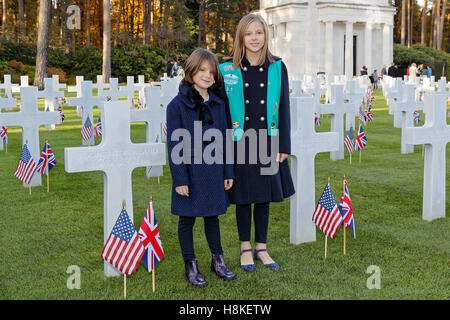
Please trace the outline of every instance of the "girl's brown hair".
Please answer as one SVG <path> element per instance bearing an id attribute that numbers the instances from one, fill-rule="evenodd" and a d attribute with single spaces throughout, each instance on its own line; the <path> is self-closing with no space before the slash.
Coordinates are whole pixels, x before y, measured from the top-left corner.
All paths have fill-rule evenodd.
<path id="1" fill-rule="evenodd" d="M 220 88 L 223 82 L 221 74 L 219 68 L 219 63 L 217 57 L 210 51 L 206 49 L 201 48 L 197 48 L 188 58 L 186 61 L 185 72 L 184 70 L 185 75 L 182 81 L 184 83 L 194 84 L 193 77 L 199 70 L 203 62 L 205 61 L 209 62 L 213 73 L 214 81 L 213 86 Z"/>
<path id="2" fill-rule="evenodd" d="M 266 57 L 270 63 L 274 63 L 275 61 L 268 47 L 269 40 L 268 27 L 266 22 L 261 16 L 254 14 L 248 14 L 241 19 L 237 27 L 235 40 L 231 54 L 233 61 L 233 67 L 237 69 L 242 67 L 242 60 L 245 55 L 245 50 L 246 50 L 244 42 L 245 33 L 249 25 L 254 22 L 257 21 L 261 23 L 263 27 L 265 35 L 265 40 L 263 48 L 261 50 L 261 54 L 257 64 L 262 65 L 265 61 Z"/>

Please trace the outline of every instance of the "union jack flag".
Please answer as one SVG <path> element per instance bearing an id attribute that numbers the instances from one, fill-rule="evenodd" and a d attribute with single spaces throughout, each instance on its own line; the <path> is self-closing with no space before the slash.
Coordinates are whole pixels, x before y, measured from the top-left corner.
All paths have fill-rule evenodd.
<path id="1" fill-rule="evenodd" d="M 138 235 L 145 249 L 145 252 L 143 256 L 142 261 L 146 267 L 149 273 L 151 272 L 164 255 L 164 253 L 160 237 L 159 230 L 156 220 L 155 214 L 153 208 L 152 202 L 151 200 L 148 206 L 147 211 L 139 231 Z"/>
<path id="2" fill-rule="evenodd" d="M 415 124 L 419 124 L 420 122 L 420 114 L 418 110 L 415 110 L 414 113 L 414 122 Z"/>
<path id="3" fill-rule="evenodd" d="M 339 206 L 339 210 L 343 220 L 343 223 L 345 223 L 346 227 L 350 229 L 352 232 L 354 236 L 355 239 L 356 237 L 354 225 L 354 218 L 353 213 L 350 196 L 349 193 L 348 184 L 346 180 L 344 180 L 344 193 L 340 201 Z"/>
<path id="4" fill-rule="evenodd" d="M 56 159 L 52 150 L 49 144 L 46 142 L 42 151 L 37 167 L 37 172 L 43 174 L 47 174 L 48 176 L 47 167 L 47 162 L 48 164 L 48 171 L 50 171 L 56 163 Z"/>
<path id="5" fill-rule="evenodd" d="M 61 97 L 59 101 L 61 105 L 62 104 L 65 104 L 66 102 L 66 101 L 65 97 Z"/>
<path id="6" fill-rule="evenodd" d="M 122 210 L 102 251 L 102 256 L 104 260 L 108 262 L 121 272 L 129 275 L 134 273 L 144 253 L 144 246 L 140 240 L 132 222 L 124 208 Z"/>
<path id="7" fill-rule="evenodd" d="M 102 124 L 100 116 L 99 117 L 95 126 L 95 137 L 98 137 L 102 135 Z"/>
<path id="8" fill-rule="evenodd" d="M 314 113 L 314 121 L 315 125 L 320 126 L 320 121 L 319 116 L 321 116 L 317 113 Z"/>
<path id="9" fill-rule="evenodd" d="M 334 238 L 339 227 L 343 221 L 342 217 L 339 213 L 339 210 L 332 193 L 329 184 L 327 184 L 320 198 L 313 215 L 312 219 L 315 224 L 323 231 L 325 235 L 331 238 Z"/>
<path id="10" fill-rule="evenodd" d="M 93 135 L 93 130 L 92 123 L 89 118 L 90 117 L 87 117 L 83 126 L 81 130 L 82 139 L 85 141 L 89 140 Z"/>
<path id="11" fill-rule="evenodd" d="M 371 112 L 371 106 L 370 102 L 368 102 L 367 107 L 367 112 L 366 110 L 365 115 L 367 122 L 372 121 L 373 121 L 373 116 Z"/>
<path id="12" fill-rule="evenodd" d="M 36 171 L 36 164 L 30 153 L 28 148 L 26 144 L 24 144 L 21 156 L 17 167 L 14 173 L 15 176 L 26 184 L 30 184 L 30 182 L 33 176 Z"/>
<path id="13" fill-rule="evenodd" d="M 144 107 L 142 100 L 143 99 L 138 98 L 137 109 L 143 109 Z"/>
<path id="14" fill-rule="evenodd" d="M 352 126 L 351 126 L 346 137 L 344 141 L 344 143 L 349 154 L 353 153 L 353 147 L 354 131 Z"/>
<path id="15" fill-rule="evenodd" d="M 8 145 L 8 140 L 7 127 L 3 126 L 1 126 L 0 129 L 0 138 L 4 140 L 6 145 L 7 143 Z"/>
<path id="16" fill-rule="evenodd" d="M 358 134 L 357 134 L 355 142 L 355 151 L 359 151 L 363 149 L 367 143 L 367 138 L 364 133 L 362 125 L 360 125 L 359 128 Z"/>

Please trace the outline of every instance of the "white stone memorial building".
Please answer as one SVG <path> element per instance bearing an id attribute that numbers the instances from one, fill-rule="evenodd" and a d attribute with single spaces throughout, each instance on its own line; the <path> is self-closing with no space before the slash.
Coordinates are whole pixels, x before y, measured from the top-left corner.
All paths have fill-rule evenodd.
<path id="1" fill-rule="evenodd" d="M 269 26 L 269 48 L 273 54 L 282 58 L 288 67 L 290 77 L 296 79 L 303 75 L 315 75 L 319 72 L 324 72 L 331 80 L 336 75 L 358 75 L 363 65 L 367 66 L 369 74 L 376 68 L 380 75 L 383 65 L 389 66 L 393 61 L 393 17 L 396 11 L 388 0 L 260 0 L 260 9 L 254 12 L 264 17 Z"/>

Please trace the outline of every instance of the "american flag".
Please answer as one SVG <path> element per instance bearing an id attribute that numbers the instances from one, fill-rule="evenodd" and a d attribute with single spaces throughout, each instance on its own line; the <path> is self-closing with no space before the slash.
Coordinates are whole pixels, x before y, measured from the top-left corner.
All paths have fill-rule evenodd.
<path id="1" fill-rule="evenodd" d="M 8 140 L 7 127 L 3 126 L 1 126 L 0 129 L 0 138 L 4 140 L 6 145 L 7 143 L 8 145 Z"/>
<path id="2" fill-rule="evenodd" d="M 142 261 L 146 267 L 149 273 L 151 272 L 159 261 L 161 260 L 164 254 L 160 237 L 159 230 L 153 208 L 152 202 L 151 200 L 148 206 L 147 211 L 139 231 L 138 235 L 145 249 L 145 252 L 143 256 Z"/>
<path id="3" fill-rule="evenodd" d="M 98 137 L 102 135 L 102 124 L 100 116 L 99 117 L 95 126 L 95 137 Z"/>
<path id="4" fill-rule="evenodd" d="M 366 116 L 364 112 L 364 105 L 363 103 L 360 107 L 359 114 L 359 119 L 365 126 L 367 121 Z"/>
<path id="5" fill-rule="evenodd" d="M 65 104 L 66 102 L 66 101 L 65 97 L 61 97 L 59 101 L 61 105 L 62 104 Z"/>
<path id="6" fill-rule="evenodd" d="M 81 130 L 81 134 L 84 141 L 86 141 L 90 139 L 93 135 L 93 131 L 92 124 L 88 116 Z"/>
<path id="7" fill-rule="evenodd" d="M 334 238 L 339 227 L 343 221 L 333 195 L 330 188 L 329 184 L 327 184 L 317 205 L 315 211 L 313 215 L 312 220 L 324 233 L 327 237 Z"/>
<path id="8" fill-rule="evenodd" d="M 415 110 L 414 113 L 414 122 L 415 124 L 419 124 L 420 122 L 420 114 L 418 110 Z"/>
<path id="9" fill-rule="evenodd" d="M 348 184 L 346 180 L 344 180 L 344 193 L 340 201 L 339 206 L 339 210 L 342 217 L 343 221 L 346 225 L 352 232 L 354 236 L 355 239 L 356 237 L 354 225 L 354 218 L 353 213 L 349 191 Z"/>
<path id="10" fill-rule="evenodd" d="M 315 125 L 320 126 L 320 121 L 319 116 L 321 116 L 317 113 L 314 113 L 314 121 Z"/>
<path id="11" fill-rule="evenodd" d="M 47 167 L 47 161 L 48 163 L 48 171 L 50 171 L 56 163 L 56 159 L 52 150 L 49 144 L 46 142 L 42 151 L 37 167 L 37 172 L 43 174 L 47 174 L 48 176 Z"/>
<path id="12" fill-rule="evenodd" d="M 140 240 L 132 222 L 124 208 L 122 210 L 103 249 L 102 254 L 103 259 L 108 262 L 121 272 L 129 275 L 134 273 L 144 253 L 144 246 Z"/>
<path id="13" fill-rule="evenodd" d="M 21 156 L 17 167 L 14 173 L 15 176 L 26 184 L 30 184 L 30 182 L 33 176 L 37 169 L 36 164 L 30 153 L 28 148 L 26 144 L 24 144 Z"/>
<path id="14" fill-rule="evenodd" d="M 366 137 L 362 127 L 360 124 L 358 133 L 355 141 L 355 151 L 359 151 L 363 149 L 367 143 L 367 137 Z"/>
<path id="15" fill-rule="evenodd" d="M 164 122 L 163 126 L 163 130 L 164 136 L 167 136 L 167 122 Z"/>
<path id="16" fill-rule="evenodd" d="M 354 131 L 352 126 L 351 126 L 346 137 L 344 141 L 344 143 L 349 154 L 353 153 L 353 147 Z"/>
<path id="17" fill-rule="evenodd" d="M 65 116 L 63 112 L 62 107 L 60 104 L 58 107 L 58 111 L 60 115 L 61 123 L 65 120 Z"/>

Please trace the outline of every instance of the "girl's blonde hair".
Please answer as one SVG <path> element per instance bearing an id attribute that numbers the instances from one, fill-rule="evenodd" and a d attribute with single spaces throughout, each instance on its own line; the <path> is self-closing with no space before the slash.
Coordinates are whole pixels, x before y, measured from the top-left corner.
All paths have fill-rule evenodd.
<path id="1" fill-rule="evenodd" d="M 241 19 L 237 27 L 235 39 L 231 55 L 233 63 L 233 67 L 237 69 L 242 67 L 242 60 L 245 55 L 245 50 L 246 50 L 244 42 L 245 33 L 249 25 L 254 22 L 257 21 L 261 23 L 263 27 L 265 35 L 265 39 L 263 48 L 261 50 L 261 54 L 257 63 L 258 65 L 262 65 L 265 61 L 266 57 L 270 63 L 274 63 L 275 61 L 268 47 L 269 41 L 269 37 L 268 26 L 265 20 L 261 16 L 254 14 L 248 14 Z"/>
<path id="2" fill-rule="evenodd" d="M 209 63 L 213 72 L 214 82 L 213 86 L 220 88 L 223 82 L 221 74 L 219 68 L 219 63 L 217 57 L 210 51 L 206 49 L 202 48 L 198 48 L 187 58 L 184 74 L 185 74 L 182 83 L 187 83 L 194 84 L 193 77 L 199 70 L 204 61 L 210 62 Z"/>

